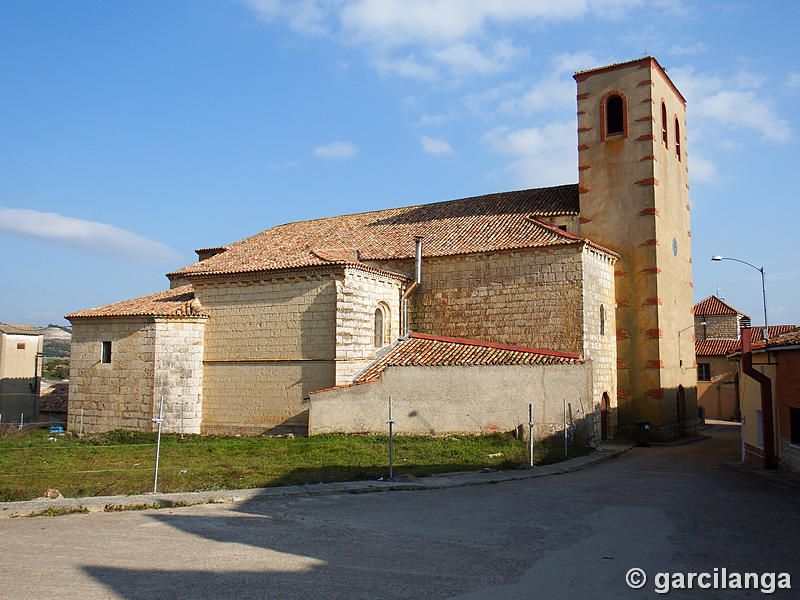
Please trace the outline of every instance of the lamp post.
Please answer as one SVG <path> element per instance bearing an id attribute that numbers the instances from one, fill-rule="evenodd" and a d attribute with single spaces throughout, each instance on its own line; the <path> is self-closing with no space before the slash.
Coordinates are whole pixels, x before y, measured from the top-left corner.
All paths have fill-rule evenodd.
<path id="1" fill-rule="evenodd" d="M 765 287 L 765 272 L 763 267 L 757 267 L 749 262 L 734 258 L 716 255 L 711 257 L 711 261 L 718 261 L 729 260 L 741 263 L 751 267 L 760 272 L 762 285 L 762 295 L 764 315 L 764 327 L 762 333 L 765 344 L 768 340 L 768 326 Z M 769 410 L 762 420 L 763 434 L 765 449 L 765 468 L 775 468 L 774 461 L 774 456 L 772 459 L 768 458 L 774 454 L 774 450 L 770 451 L 766 450 L 766 446 L 772 439 L 772 424 L 767 422 L 767 418 L 771 419 L 771 405 Z M 741 461 L 745 462 L 745 449 L 744 434 L 745 416 L 740 409 L 741 429 Z M 765 393 L 769 398 L 771 404 L 771 389 L 765 392 L 765 389 L 762 383 L 762 415 L 765 411 Z"/>
<path id="2" fill-rule="evenodd" d="M 767 313 L 765 287 L 765 272 L 763 267 L 758 267 L 748 262 L 736 258 L 728 257 L 724 257 L 719 255 L 711 256 L 711 261 L 719 261 L 728 260 L 741 263 L 751 267 L 760 272 L 762 287 L 762 293 L 764 316 L 764 327 L 762 333 L 763 340 L 766 342 L 768 339 L 768 330 Z"/>

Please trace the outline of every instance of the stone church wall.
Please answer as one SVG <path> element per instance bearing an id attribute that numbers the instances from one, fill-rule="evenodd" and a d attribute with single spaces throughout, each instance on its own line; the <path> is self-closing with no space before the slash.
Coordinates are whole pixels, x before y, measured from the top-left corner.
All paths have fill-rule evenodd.
<path id="1" fill-rule="evenodd" d="M 201 432 L 202 408 L 203 357 L 205 320 L 199 321 L 195 319 L 183 321 L 171 319 L 155 321 L 154 366 L 154 379 L 153 416 L 158 416 L 160 399 L 164 396 L 163 422 L 162 431 L 170 432 L 199 434 Z"/>
<path id="2" fill-rule="evenodd" d="M 581 284 L 583 264 L 580 245 L 571 245 L 566 247 L 525 249 L 521 250 L 425 258 L 422 265 L 422 284 L 409 301 L 411 328 L 417 332 L 537 348 L 579 353 L 583 352 L 581 329 L 583 311 Z M 414 265 L 409 261 L 387 261 L 386 268 L 410 273 Z"/>
<path id="3" fill-rule="evenodd" d="M 335 382 L 335 346 L 337 282 L 344 277 L 340 268 L 327 270 L 307 270 L 221 280 L 200 280 L 194 282 L 196 293 L 204 311 L 211 315 L 206 328 L 204 363 L 202 432 L 207 434 L 264 433 L 281 426 L 303 428 L 305 417 L 303 399 L 312 391 L 333 386 Z"/>
<path id="4" fill-rule="evenodd" d="M 93 318 L 73 320 L 73 333 L 71 342 L 68 429 L 80 430 L 82 408 L 84 431 L 105 431 L 117 428 L 123 428 L 147 431 L 152 430 L 153 384 L 153 358 L 156 326 L 151 319 Z M 111 363 L 101 363 L 102 341 L 111 341 Z"/>
<path id="5" fill-rule="evenodd" d="M 356 269 L 347 268 L 344 279 L 336 281 L 337 300 L 336 305 L 336 385 L 342 385 L 352 382 L 352 377 L 376 358 L 375 335 L 375 312 L 380 302 L 384 305 L 384 318 L 388 318 L 388 324 L 384 325 L 383 346 L 388 345 L 400 335 L 400 308 L 401 282 L 396 279 Z"/>
<path id="6" fill-rule="evenodd" d="M 593 361 L 593 390 L 591 402 L 586 404 L 585 409 L 599 411 L 603 393 L 607 393 L 609 397 L 609 408 L 612 416 L 616 415 L 617 403 L 617 369 L 616 310 L 614 272 L 614 260 L 606 254 L 598 252 L 589 247 L 585 247 L 583 253 L 583 270 L 584 274 L 583 287 L 583 355 Z M 608 434 L 613 435 L 614 427 L 614 419 L 610 419 L 611 430 Z"/>

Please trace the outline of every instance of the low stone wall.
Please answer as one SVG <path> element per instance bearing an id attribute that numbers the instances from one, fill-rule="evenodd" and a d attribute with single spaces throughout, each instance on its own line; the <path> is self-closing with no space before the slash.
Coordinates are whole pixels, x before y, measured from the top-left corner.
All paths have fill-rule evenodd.
<path id="1" fill-rule="evenodd" d="M 400 434 L 420 434 L 437 435 L 463 433 L 474 434 L 513 430 L 523 424 L 527 430 L 529 402 L 534 404 L 535 438 L 541 438 L 564 429 L 563 399 L 568 401 L 568 420 L 576 425 L 577 436 L 600 435 L 600 414 L 592 409 L 592 364 L 588 362 L 575 365 L 456 366 L 430 367 L 389 367 L 378 380 L 363 384 L 312 393 L 310 401 L 309 434 L 336 433 L 387 433 L 388 399 L 392 399 L 394 431 Z"/>

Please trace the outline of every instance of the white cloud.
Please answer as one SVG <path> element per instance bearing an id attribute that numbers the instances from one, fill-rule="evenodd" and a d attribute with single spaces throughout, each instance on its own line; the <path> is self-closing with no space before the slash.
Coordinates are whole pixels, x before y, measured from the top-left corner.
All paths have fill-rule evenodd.
<path id="1" fill-rule="evenodd" d="M 291 29 L 300 33 L 313 34 L 323 34 L 329 31 L 329 16 L 326 12 L 327 4 L 316 0 L 294 0 L 290 1 L 280 0 L 243 0 L 244 3 L 252 8 L 260 19 L 266 22 L 279 21 L 286 21 Z"/>
<path id="2" fill-rule="evenodd" d="M 412 55 L 404 58 L 398 59 L 376 58 L 372 64 L 381 74 L 391 74 L 398 75 L 405 78 L 422 81 L 433 81 L 439 78 L 437 70 L 431 66 L 422 64 Z"/>
<path id="3" fill-rule="evenodd" d="M 708 50 L 707 46 L 702 42 L 695 42 L 697 43 L 686 45 L 674 45 L 670 48 L 669 53 L 676 56 L 685 55 L 694 55 L 704 53 Z"/>
<path id="4" fill-rule="evenodd" d="M 293 31 L 314 35 L 329 34 L 344 44 L 359 46 L 365 51 L 371 64 L 381 72 L 419 80 L 432 81 L 440 77 L 443 68 L 457 78 L 468 74 L 490 74 L 504 69 L 527 49 L 502 38 L 497 41 L 497 33 L 488 30 L 501 26 L 524 26 L 530 31 L 547 24 L 585 18 L 615 19 L 644 4 L 644 0 L 473 0 L 467 2 L 461 0 L 243 0 L 262 21 L 285 21 Z M 661 0 L 664 7 L 680 7 L 682 0 Z"/>
<path id="5" fill-rule="evenodd" d="M 522 96 L 509 99 L 501 103 L 499 107 L 501 112 L 530 114 L 546 110 L 559 110 L 575 104 L 575 82 L 571 80 L 548 77 L 533 84 Z"/>
<path id="6" fill-rule="evenodd" d="M 588 52 L 577 52 L 575 53 L 563 53 L 555 56 L 552 61 L 555 74 L 560 75 L 572 75 L 577 71 L 594 67 L 599 64 L 597 58 L 592 54 Z M 607 64 L 613 61 L 606 61 Z"/>
<path id="7" fill-rule="evenodd" d="M 167 245 L 151 240 L 133 232 L 107 224 L 64 216 L 54 213 L 23 209 L 0 207 L 0 231 L 24 237 L 36 239 L 96 256 L 133 262 L 160 263 L 179 261 L 181 257 Z"/>
<path id="8" fill-rule="evenodd" d="M 426 153 L 438 156 L 441 155 L 454 154 L 454 150 L 450 144 L 446 141 L 441 139 L 433 138 L 423 135 L 420 140 L 422 148 Z"/>
<path id="9" fill-rule="evenodd" d="M 495 109 L 503 113 L 528 115 L 545 111 L 560 113 L 575 107 L 575 83 L 572 77 L 575 71 L 598 64 L 598 60 L 588 52 L 557 54 L 552 60 L 552 66 L 548 73 L 537 79 L 534 83 L 510 82 L 478 94 L 469 95 L 465 100 L 465 104 L 473 113 L 483 115 L 492 114 Z"/>
<path id="10" fill-rule="evenodd" d="M 716 75 L 697 75 L 692 68 L 675 68 L 670 71 L 670 76 L 687 99 L 691 110 L 692 118 L 719 124 L 732 129 L 749 129 L 758 132 L 763 140 L 775 142 L 788 142 L 792 137 L 789 122 L 779 116 L 773 106 L 769 96 L 755 91 L 763 85 L 764 81 L 762 77 L 743 70 L 727 78 Z"/>
<path id="11" fill-rule="evenodd" d="M 467 74 L 471 73 L 486 74 L 494 73 L 506 69 L 512 61 L 525 53 L 526 49 L 515 46 L 510 40 L 502 39 L 492 44 L 488 49 L 482 50 L 476 44 L 461 42 L 433 52 L 433 58 L 456 74 Z"/>
<path id="12" fill-rule="evenodd" d="M 517 130 L 511 130 L 505 126 L 491 130 L 483 136 L 483 140 L 497 153 L 512 157 L 512 162 L 503 170 L 513 175 L 515 185 L 530 186 L 545 186 L 572 183 L 577 180 L 576 150 L 577 136 L 574 122 L 552 123 L 546 126 Z"/>
<path id="13" fill-rule="evenodd" d="M 713 183 L 718 181 L 716 167 L 713 162 L 693 152 L 691 159 L 690 166 L 690 182 L 695 183 Z"/>
<path id="14" fill-rule="evenodd" d="M 727 90 L 723 90 L 700 100 L 694 104 L 694 114 L 708 119 L 712 119 L 730 127 L 740 129 L 752 129 L 758 131 L 764 140 L 779 142 L 785 142 L 791 140 L 791 134 L 788 121 L 780 118 L 769 104 L 753 91 Z"/>
<path id="15" fill-rule="evenodd" d="M 346 141 L 334 141 L 324 145 L 315 147 L 313 152 L 318 157 L 326 159 L 349 159 L 354 157 L 357 151 L 357 147 L 352 142 Z"/>
<path id="16" fill-rule="evenodd" d="M 788 86 L 792 88 L 800 88 L 800 73 L 790 73 L 787 83 Z"/>

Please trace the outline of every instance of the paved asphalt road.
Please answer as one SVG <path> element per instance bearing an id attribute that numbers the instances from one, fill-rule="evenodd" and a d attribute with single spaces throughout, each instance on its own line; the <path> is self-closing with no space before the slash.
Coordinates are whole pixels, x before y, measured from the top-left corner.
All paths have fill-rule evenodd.
<path id="1" fill-rule="evenodd" d="M 729 571 L 790 572 L 794 588 L 800 589 L 800 514 L 797 485 L 783 477 L 772 477 L 728 465 L 738 454 L 738 429 L 714 426 L 711 439 L 686 445 L 636 448 L 621 457 L 575 473 L 492 485 L 446 489 L 292 498 L 258 498 L 241 503 L 142 512 L 77 514 L 58 517 L 3 519 L 0 523 L 0 598 L 118 598 L 133 599 L 176 598 L 529 598 L 533 599 L 628 598 L 800 598 L 800 591 L 778 591 L 768 597 L 757 590 L 677 590 L 657 595 L 652 578 L 659 572 L 710 572 L 723 567 Z M 635 566 L 644 569 L 649 578 L 642 590 L 630 590 L 625 583 L 626 572 Z"/>

